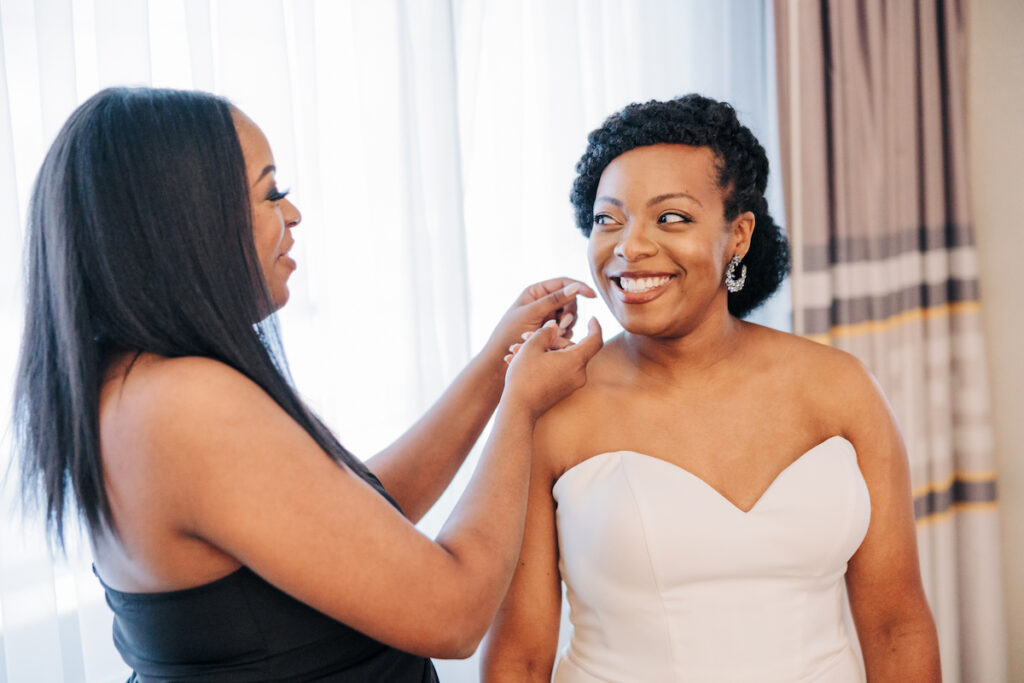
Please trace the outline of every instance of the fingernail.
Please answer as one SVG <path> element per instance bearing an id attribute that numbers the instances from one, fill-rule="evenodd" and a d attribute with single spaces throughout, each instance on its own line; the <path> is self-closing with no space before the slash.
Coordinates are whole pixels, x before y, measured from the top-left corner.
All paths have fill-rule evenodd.
<path id="1" fill-rule="evenodd" d="M 543 327 L 546 328 L 552 328 L 557 326 L 556 320 L 552 319 L 544 323 Z"/>
<path id="2" fill-rule="evenodd" d="M 580 283 L 576 283 L 574 282 L 564 288 L 564 294 L 567 296 L 572 296 L 576 294 L 580 291 L 581 287 Z"/>
<path id="3" fill-rule="evenodd" d="M 515 353 L 517 349 L 521 347 L 521 344 L 517 343 L 512 345 L 509 348 L 509 352 L 514 354 Z"/>
<path id="4" fill-rule="evenodd" d="M 573 313 L 566 313 L 562 318 L 559 323 L 559 328 L 563 331 L 567 329 L 574 319 Z"/>
<path id="5" fill-rule="evenodd" d="M 532 336 L 533 332 L 529 331 L 525 332 L 521 335 L 521 336 L 523 340 L 527 340 Z"/>
<path id="6" fill-rule="evenodd" d="M 504 362 L 509 363 L 512 359 L 514 357 L 513 354 L 509 354 L 503 357 Z"/>

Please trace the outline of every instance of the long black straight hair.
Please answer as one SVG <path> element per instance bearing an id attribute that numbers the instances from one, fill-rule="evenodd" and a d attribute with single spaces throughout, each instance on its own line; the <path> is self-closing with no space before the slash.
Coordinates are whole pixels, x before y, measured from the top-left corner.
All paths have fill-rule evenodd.
<path id="1" fill-rule="evenodd" d="M 95 94 L 71 115 L 47 153 L 32 192 L 27 230 L 26 315 L 14 396 L 14 436 L 20 456 L 23 501 L 44 503 L 48 531 L 63 547 L 70 503 L 77 509 L 91 532 L 114 531 L 100 453 L 98 406 L 100 386 L 110 361 L 119 354 L 147 352 L 167 357 L 202 356 L 225 363 L 257 383 L 334 459 L 370 481 L 368 469 L 346 450 L 298 396 L 289 379 L 269 292 L 255 251 L 245 164 L 228 100 L 207 93 L 143 88 L 112 88 Z"/>

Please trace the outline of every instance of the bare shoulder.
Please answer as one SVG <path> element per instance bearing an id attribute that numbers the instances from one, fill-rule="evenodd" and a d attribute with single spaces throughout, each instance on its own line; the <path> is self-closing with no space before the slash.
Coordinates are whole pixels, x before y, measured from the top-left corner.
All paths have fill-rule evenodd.
<path id="1" fill-rule="evenodd" d="M 262 389 L 243 374 L 223 363 L 203 357 L 166 358 L 144 354 L 133 361 L 117 367 L 102 387 L 100 403 L 101 432 L 105 460 L 126 457 L 144 459 L 155 457 L 165 466 L 202 452 L 204 443 L 215 449 L 218 441 L 233 432 L 254 428 L 269 418 L 286 415 Z"/>
<path id="2" fill-rule="evenodd" d="M 881 425 L 895 422 L 879 385 L 866 365 L 852 354 L 799 336 L 747 323 L 748 342 L 744 360 L 750 372 L 763 377 L 768 393 L 797 405 L 815 429 L 824 434 L 841 435 L 857 445 L 865 440 L 864 435 Z"/>
<path id="3" fill-rule="evenodd" d="M 867 366 L 857 357 L 847 352 L 792 335 L 773 331 L 794 375 L 800 378 L 800 387 L 827 425 L 827 432 L 840 435 L 852 443 L 862 469 L 866 474 L 870 487 L 877 484 L 875 480 L 893 476 L 893 469 L 900 471 L 905 468 L 906 452 L 893 411 L 879 383 Z M 884 476 L 872 477 L 870 473 L 877 470 L 883 472 Z"/>
<path id="4" fill-rule="evenodd" d="M 861 360 L 848 352 L 793 334 L 754 324 L 746 323 L 755 350 L 750 360 L 763 366 L 773 366 L 782 373 L 801 382 L 805 390 L 812 390 L 817 397 L 835 396 L 840 391 L 848 398 L 851 393 L 876 392 L 877 386 L 870 372 Z"/>
<path id="5" fill-rule="evenodd" d="M 241 373 L 226 364 L 209 358 L 194 356 L 167 358 L 143 353 L 136 360 L 123 364 L 113 374 L 108 384 L 123 396 L 129 396 L 134 399 L 157 399 L 165 401 L 183 397 L 198 398 L 195 394 L 230 392 L 249 387 L 255 388 L 255 384 Z"/>
<path id="6" fill-rule="evenodd" d="M 143 357 L 119 378 L 116 374 L 105 386 L 106 400 L 101 398 L 101 449 L 108 489 L 114 502 L 115 520 L 119 509 L 135 516 L 145 513 L 148 527 L 161 529 L 177 538 L 183 535 L 207 540 L 209 545 L 227 551 L 207 536 L 209 529 L 246 523 L 232 518 L 243 508 L 226 491 L 259 491 L 262 497 L 290 485 L 300 488 L 314 481 L 331 482 L 342 487 L 359 478 L 336 466 L 315 441 L 295 420 L 252 380 L 227 365 L 208 359 Z"/>
<path id="7" fill-rule="evenodd" d="M 551 409 L 537 423 L 534 433 L 535 466 L 547 469 L 553 482 L 569 467 L 577 462 L 589 439 L 604 418 L 604 413 L 609 404 L 608 397 L 616 386 L 628 381 L 628 371 L 622 361 L 621 336 L 607 341 L 587 366 L 587 383 Z"/>

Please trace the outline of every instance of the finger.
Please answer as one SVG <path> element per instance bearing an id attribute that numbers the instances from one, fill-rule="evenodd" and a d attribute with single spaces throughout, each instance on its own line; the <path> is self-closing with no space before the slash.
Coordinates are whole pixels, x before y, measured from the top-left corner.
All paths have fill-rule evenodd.
<path id="1" fill-rule="evenodd" d="M 563 306 L 561 313 L 565 314 L 566 313 L 571 314 L 575 319 L 578 315 L 578 300 L 574 297 Z"/>
<path id="2" fill-rule="evenodd" d="M 528 353 L 541 353 L 551 348 L 557 336 L 557 324 L 553 319 L 547 322 L 527 340 L 521 344 L 516 355 L 524 355 Z"/>
<path id="3" fill-rule="evenodd" d="M 555 340 L 552 349 L 555 350 L 561 350 L 569 347 L 574 345 L 571 339 L 561 336 L 555 338 Z"/>
<path id="4" fill-rule="evenodd" d="M 567 329 L 569 329 L 575 318 L 574 312 L 564 312 L 558 321 L 559 335 L 564 336 Z"/>
<path id="5" fill-rule="evenodd" d="M 533 284 L 526 288 L 520 296 L 518 303 L 523 304 L 527 304 L 539 300 L 568 286 L 574 283 L 581 285 L 580 293 L 589 298 L 595 298 L 596 294 L 593 289 L 581 281 L 565 277 L 558 277 Z"/>
<path id="6" fill-rule="evenodd" d="M 510 353 L 514 354 L 521 348 L 522 344 L 520 343 L 516 343 L 511 345 L 508 349 Z"/>
<path id="7" fill-rule="evenodd" d="M 584 363 L 588 362 L 603 346 L 602 331 L 600 325 L 596 319 L 592 317 L 588 324 L 588 335 L 574 345 L 574 348 L 567 349 L 566 353 L 580 354 Z"/>
<path id="8" fill-rule="evenodd" d="M 576 281 L 572 281 L 567 286 L 549 294 L 530 304 L 527 308 L 536 319 L 546 319 L 560 309 L 567 308 L 570 302 L 575 302 L 575 297 L 582 292 L 583 284 Z"/>

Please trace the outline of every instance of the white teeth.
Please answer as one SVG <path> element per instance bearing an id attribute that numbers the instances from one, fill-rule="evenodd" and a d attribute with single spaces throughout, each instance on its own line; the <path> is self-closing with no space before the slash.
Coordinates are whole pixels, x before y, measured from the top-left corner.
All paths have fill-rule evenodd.
<path id="1" fill-rule="evenodd" d="M 671 278 L 668 276 L 637 278 L 623 277 L 619 278 L 621 288 L 626 292 L 635 293 L 645 292 L 661 286 L 668 282 Z"/>

